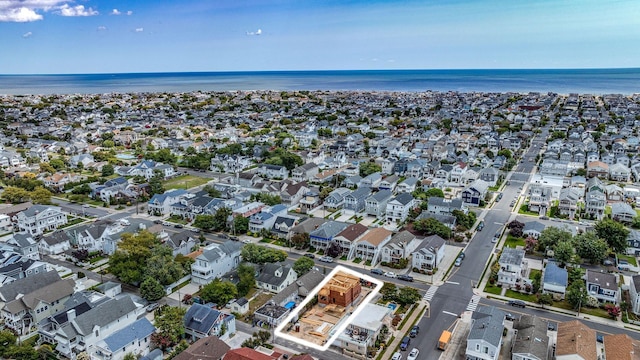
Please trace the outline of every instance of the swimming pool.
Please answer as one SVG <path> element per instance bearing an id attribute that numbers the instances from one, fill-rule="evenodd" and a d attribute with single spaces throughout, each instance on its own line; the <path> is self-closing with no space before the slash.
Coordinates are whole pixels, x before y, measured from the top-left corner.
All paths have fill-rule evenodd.
<path id="1" fill-rule="evenodd" d="M 390 303 L 386 306 L 389 308 L 393 310 L 394 311 L 396 310 L 397 306 L 398 305 L 394 303 Z"/>

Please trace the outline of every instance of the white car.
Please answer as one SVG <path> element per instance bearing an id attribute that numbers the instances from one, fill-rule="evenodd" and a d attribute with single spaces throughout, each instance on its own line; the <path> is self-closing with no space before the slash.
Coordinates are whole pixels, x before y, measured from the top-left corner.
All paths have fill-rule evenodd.
<path id="1" fill-rule="evenodd" d="M 396 278 L 398 276 L 395 273 L 391 272 L 385 272 L 383 275 L 386 277 L 392 278 Z"/>
<path id="2" fill-rule="evenodd" d="M 408 353 L 407 360 L 417 360 L 419 354 L 419 350 L 417 348 L 413 348 L 409 354 Z"/>
<path id="3" fill-rule="evenodd" d="M 241 242 L 245 244 L 247 244 L 251 243 L 251 240 L 247 239 L 243 239 Z"/>
<path id="4" fill-rule="evenodd" d="M 402 354 L 401 352 L 398 352 L 394 353 L 391 359 L 392 360 L 401 360 L 402 358 Z"/>
<path id="5" fill-rule="evenodd" d="M 319 258 L 319 261 L 328 263 L 332 263 L 333 262 L 333 258 L 329 256 L 323 256 Z"/>

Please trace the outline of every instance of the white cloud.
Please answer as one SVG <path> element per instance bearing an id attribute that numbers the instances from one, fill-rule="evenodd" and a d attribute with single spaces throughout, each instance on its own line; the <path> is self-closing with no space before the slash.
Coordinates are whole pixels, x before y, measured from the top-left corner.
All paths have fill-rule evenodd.
<path id="1" fill-rule="evenodd" d="M 252 32 L 247 32 L 246 34 L 250 36 L 254 36 L 263 34 L 261 29 L 256 30 L 258 31 Z"/>
<path id="2" fill-rule="evenodd" d="M 98 26 L 97 29 L 99 31 L 106 31 L 107 29 L 107 27 L 105 26 Z"/>
<path id="3" fill-rule="evenodd" d="M 22 35 L 23 38 L 28 38 L 32 36 L 33 35 L 32 32 L 30 32 L 30 31 Z"/>
<path id="4" fill-rule="evenodd" d="M 143 32 L 144 30 L 144 28 L 140 27 L 142 28 L 137 28 L 136 27 L 135 32 Z"/>
<path id="5" fill-rule="evenodd" d="M 85 9 L 84 5 L 79 5 L 72 7 L 67 4 L 63 4 L 60 8 L 60 15 L 69 17 L 80 16 L 91 16 L 98 15 L 98 11 L 93 10 L 91 7 Z"/>
<path id="6" fill-rule="evenodd" d="M 111 15 L 119 15 L 122 13 L 117 9 L 113 9 L 111 13 Z"/>
<path id="7" fill-rule="evenodd" d="M 3 4 L 0 1 L 0 22 L 30 22 L 44 19 L 42 15 L 35 12 L 33 9 L 25 7 L 13 8 L 6 8 L 11 4 Z"/>
<path id="8" fill-rule="evenodd" d="M 133 11 L 129 10 L 129 12 L 128 10 L 126 14 L 129 16 L 133 14 Z"/>

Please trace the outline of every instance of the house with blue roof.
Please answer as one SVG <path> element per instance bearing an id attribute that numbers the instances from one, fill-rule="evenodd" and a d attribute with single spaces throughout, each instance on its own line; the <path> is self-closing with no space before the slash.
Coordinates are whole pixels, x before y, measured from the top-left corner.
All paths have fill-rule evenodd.
<path id="1" fill-rule="evenodd" d="M 185 329 L 185 334 L 191 337 L 193 341 L 203 338 L 214 335 L 222 339 L 228 338 L 229 334 L 234 334 L 236 331 L 235 317 L 233 315 L 224 313 L 211 307 L 211 306 L 194 303 L 187 311 L 183 318 L 183 322 Z"/>
<path id="2" fill-rule="evenodd" d="M 560 268 L 554 261 L 549 261 L 546 266 L 543 273 L 543 280 L 542 289 L 544 293 L 549 293 L 553 295 L 555 299 L 564 299 L 568 282 L 568 271 L 564 268 Z"/>
<path id="3" fill-rule="evenodd" d="M 171 206 L 179 202 L 182 196 L 183 196 L 189 193 L 183 189 L 175 189 L 173 190 L 169 190 L 162 194 L 156 194 L 149 200 L 148 205 L 148 213 L 155 215 L 163 215 L 171 213 Z"/>
<path id="4" fill-rule="evenodd" d="M 287 206 L 279 204 L 269 207 L 264 208 L 259 212 L 254 214 L 249 217 L 249 232 L 259 233 L 263 229 L 270 230 L 273 226 L 278 216 L 286 215 L 287 211 Z"/>
<path id="5" fill-rule="evenodd" d="M 310 245 L 317 249 L 325 249 L 332 240 L 337 235 L 345 229 L 350 224 L 341 222 L 333 221 L 329 221 L 324 223 L 314 230 L 309 233 L 310 239 Z"/>
<path id="6" fill-rule="evenodd" d="M 144 356 L 148 354 L 150 350 L 151 340 L 151 336 L 156 329 L 147 318 L 144 317 L 117 331 L 95 344 L 94 349 L 90 354 L 92 359 L 105 360 L 122 360 L 126 354 L 131 353 L 140 356 Z"/>

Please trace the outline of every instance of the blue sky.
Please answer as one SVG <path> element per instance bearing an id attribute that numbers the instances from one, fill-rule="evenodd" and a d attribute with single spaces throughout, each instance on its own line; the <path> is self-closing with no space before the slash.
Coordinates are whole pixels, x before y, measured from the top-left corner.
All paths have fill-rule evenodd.
<path id="1" fill-rule="evenodd" d="M 193 0 L 111 1 L 89 0 L 2 0 L 0 4 L 0 74 L 23 74 L 201 71 L 321 70 L 326 69 L 468 69 L 491 68 L 583 68 L 640 67 L 640 1 L 544 0 L 433 1 L 333 0 Z"/>

